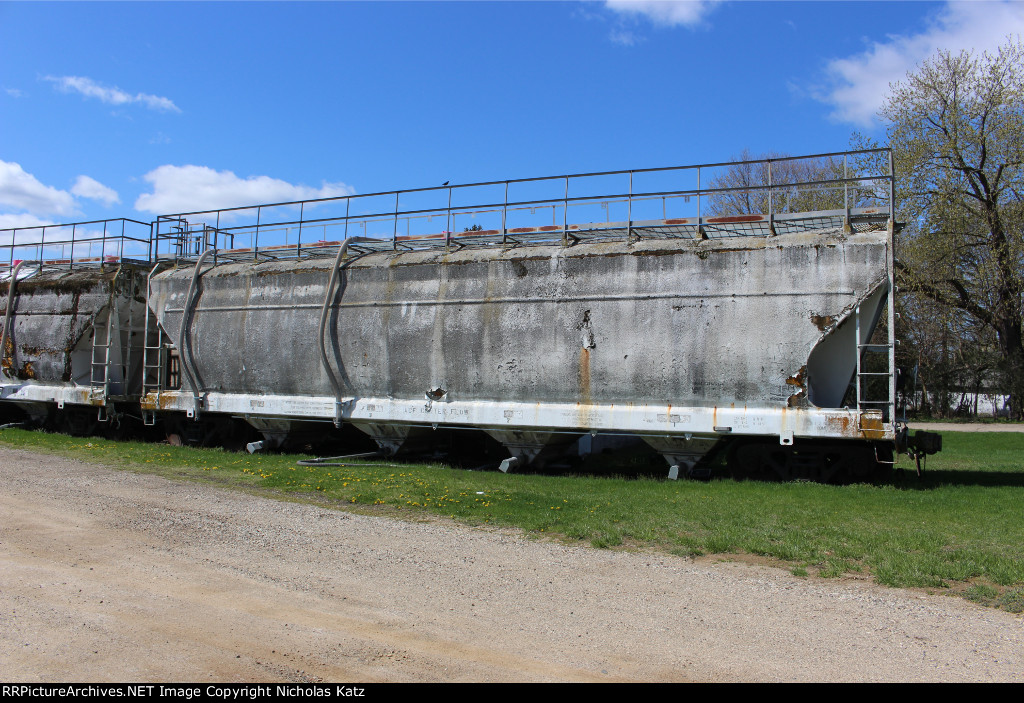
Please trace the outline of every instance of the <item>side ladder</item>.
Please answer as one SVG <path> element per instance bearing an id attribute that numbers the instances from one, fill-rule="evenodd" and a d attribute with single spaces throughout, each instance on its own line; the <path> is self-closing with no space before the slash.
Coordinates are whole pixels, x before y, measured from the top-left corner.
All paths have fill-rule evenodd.
<path id="1" fill-rule="evenodd" d="M 107 421 L 110 417 L 108 400 L 113 396 L 124 396 L 132 373 L 132 357 L 134 326 L 134 306 L 129 302 L 126 321 L 122 325 L 122 315 L 118 302 L 121 297 L 118 292 L 132 285 L 131 270 L 119 268 L 112 283 L 110 300 L 107 308 L 108 317 L 105 325 L 94 326 L 93 342 L 91 354 L 90 387 L 89 403 L 98 406 L 98 420 Z M 111 376 L 111 368 L 116 362 L 119 367 L 120 384 L 115 384 Z M 113 352 L 116 342 L 119 359 L 115 359 Z"/>
<path id="2" fill-rule="evenodd" d="M 144 339 L 142 396 L 144 397 L 153 391 L 158 394 L 164 390 L 164 369 L 166 361 L 166 351 L 164 346 L 161 342 L 160 330 L 151 312 L 147 312 L 146 328 Z M 148 426 L 153 426 L 156 421 L 156 415 L 154 411 L 142 410 L 143 423 Z"/>
<path id="3" fill-rule="evenodd" d="M 113 295 L 108 310 L 108 317 L 105 325 L 94 325 L 91 358 L 90 387 L 89 403 L 98 406 L 98 420 L 103 421 L 107 420 L 106 404 L 109 393 L 109 374 L 111 355 L 112 339 L 116 329 L 115 320 L 118 316 Z"/>
<path id="4" fill-rule="evenodd" d="M 884 343 L 871 343 L 870 339 L 862 343 L 861 308 L 858 304 L 855 310 L 856 369 L 855 376 L 856 402 L 858 411 L 858 429 L 863 430 L 868 429 L 877 430 L 877 427 L 866 427 L 864 423 L 866 412 L 881 412 L 883 423 L 892 424 L 895 420 L 895 379 L 894 356 L 895 342 L 891 323 L 888 332 L 888 341 Z M 866 354 L 879 355 L 884 354 L 886 371 L 865 370 L 865 358 Z M 885 378 L 884 393 L 881 384 L 870 382 Z M 879 364 L 871 364 L 871 368 L 878 368 Z M 892 305 L 891 299 L 885 304 Z"/>
<path id="5" fill-rule="evenodd" d="M 157 271 L 161 264 L 157 263 L 151 270 L 147 277 L 146 292 L 146 315 L 143 341 L 144 345 L 143 350 L 142 392 L 143 398 L 151 392 L 161 393 L 165 388 L 166 348 L 162 341 L 161 330 L 149 305 L 150 295 L 150 285 L 152 277 Z M 156 412 L 143 409 L 142 414 L 144 425 L 153 426 L 156 422 Z"/>

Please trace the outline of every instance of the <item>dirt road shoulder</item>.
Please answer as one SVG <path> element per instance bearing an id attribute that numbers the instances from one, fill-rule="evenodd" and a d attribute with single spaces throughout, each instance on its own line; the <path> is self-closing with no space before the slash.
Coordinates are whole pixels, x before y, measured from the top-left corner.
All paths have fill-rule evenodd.
<path id="1" fill-rule="evenodd" d="M 0 668 L 8 681 L 601 681 L 1024 681 L 1024 619 L 952 598 L 888 589 L 864 583 L 795 578 L 784 571 L 733 564 L 699 564 L 680 558 L 576 547 L 530 540 L 517 533 L 398 521 L 249 496 L 206 485 L 186 483 L 0 447 Z"/>

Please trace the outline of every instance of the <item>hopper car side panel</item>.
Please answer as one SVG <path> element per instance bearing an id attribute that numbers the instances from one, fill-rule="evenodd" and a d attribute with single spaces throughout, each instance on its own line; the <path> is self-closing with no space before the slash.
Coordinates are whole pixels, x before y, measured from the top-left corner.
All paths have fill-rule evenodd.
<path id="1" fill-rule="evenodd" d="M 460 425 L 502 430 L 615 431 L 680 438 L 737 435 L 891 440 L 893 427 L 879 416 L 866 425 L 857 409 L 819 408 L 812 401 L 825 399 L 835 406 L 853 376 L 857 353 L 851 313 L 861 304 L 863 344 L 888 291 L 889 233 L 882 229 L 854 234 L 832 231 L 706 241 L 650 240 L 633 243 L 582 243 L 577 245 L 367 254 L 349 259 L 331 309 L 328 344 L 332 366 L 343 380 L 343 395 L 337 399 L 319 360 L 317 326 L 331 263 L 325 259 L 296 262 L 232 263 L 206 267 L 191 305 L 189 338 L 200 387 L 149 395 L 144 403 L 151 410 L 190 410 L 197 404 L 202 411 L 275 418 L 340 419 L 383 425 Z M 193 270 L 183 268 L 154 275 L 150 303 L 168 338 L 177 340 Z M 835 335 L 850 337 L 847 351 L 811 354 Z"/>
<path id="2" fill-rule="evenodd" d="M 108 304 L 114 271 L 100 273 L 83 271 L 58 274 L 45 274 L 17 282 L 11 316 L 10 332 L 5 340 L 2 362 L 5 380 L 35 380 L 48 383 L 64 383 L 73 381 L 71 353 Z M 0 297 L 6 301 L 10 283 L 0 283 Z"/>
<path id="3" fill-rule="evenodd" d="M 0 399 L 23 406 L 33 415 L 44 413 L 46 404 L 56 404 L 58 408 L 66 404 L 104 407 L 111 398 L 138 401 L 140 396 L 142 363 L 141 332 L 147 312 L 144 293 L 144 266 L 125 265 L 62 271 L 48 270 L 16 281 L 7 333 L 4 339 Z M 0 296 L 6 302 L 10 281 L 0 284 Z"/>

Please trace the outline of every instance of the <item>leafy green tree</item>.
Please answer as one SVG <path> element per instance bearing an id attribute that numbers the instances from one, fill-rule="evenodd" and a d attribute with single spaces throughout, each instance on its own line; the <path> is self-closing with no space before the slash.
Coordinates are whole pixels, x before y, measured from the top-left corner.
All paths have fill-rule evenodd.
<path id="1" fill-rule="evenodd" d="M 994 54 L 953 53 L 942 51 L 892 87 L 881 114 L 888 125 L 888 139 L 895 157 L 900 218 L 906 224 L 897 245 L 898 285 L 969 316 L 996 332 L 1004 377 L 1011 396 L 1011 414 L 1019 420 L 1024 414 L 1024 327 L 1022 297 L 1024 290 L 1024 205 L 1024 52 L 1019 40 L 1009 40 Z"/>

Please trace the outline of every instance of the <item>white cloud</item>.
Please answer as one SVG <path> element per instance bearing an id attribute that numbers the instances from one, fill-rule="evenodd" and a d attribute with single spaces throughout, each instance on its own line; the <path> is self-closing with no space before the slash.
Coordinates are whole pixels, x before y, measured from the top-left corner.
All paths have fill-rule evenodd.
<path id="1" fill-rule="evenodd" d="M 80 175 L 71 190 L 71 194 L 81 197 L 101 201 L 107 206 L 120 202 L 120 199 L 116 191 L 85 175 Z"/>
<path id="2" fill-rule="evenodd" d="M 949 2 L 921 33 L 909 36 L 891 35 L 883 42 L 874 42 L 866 51 L 850 57 L 833 60 L 827 66 L 831 85 L 819 92 L 819 99 L 834 106 L 833 119 L 866 127 L 871 126 L 889 91 L 889 85 L 902 80 L 924 60 L 930 58 L 940 49 L 956 53 L 965 49 L 976 52 L 993 51 L 1011 35 L 1024 35 L 1024 2 Z"/>
<path id="3" fill-rule="evenodd" d="M 656 25 L 671 26 L 683 25 L 692 26 L 699 24 L 704 17 L 718 4 L 720 0 L 606 0 L 605 4 L 608 9 L 622 14 L 646 17 Z"/>
<path id="4" fill-rule="evenodd" d="M 26 227 L 32 227 L 55 224 L 50 220 L 37 217 L 37 216 L 25 213 L 19 214 L 0 214 L 0 229 L 6 229 Z M 0 244 L 10 244 L 10 238 L 5 241 L 0 241 Z"/>
<path id="5" fill-rule="evenodd" d="M 144 179 L 152 185 L 152 192 L 142 194 L 136 201 L 134 209 L 155 214 L 166 214 L 182 212 L 211 210 L 241 206 L 353 195 L 354 189 L 343 183 L 325 183 L 319 188 L 293 184 L 266 176 L 254 176 L 240 178 L 230 171 L 218 171 L 204 166 L 188 165 L 183 166 L 163 165 L 145 175 Z"/>
<path id="6" fill-rule="evenodd" d="M 0 229 L 54 224 L 53 216 L 65 222 L 80 214 L 78 197 L 101 201 L 108 206 L 120 201 L 117 192 L 86 175 L 79 175 L 70 191 L 60 189 L 43 184 L 33 175 L 25 171 L 19 163 L 0 161 L 0 207 L 11 208 L 16 212 L 0 213 Z"/>
<path id="7" fill-rule="evenodd" d="M 10 162 L 0 161 L 0 205 L 11 207 L 39 215 L 69 215 L 76 211 L 74 199 L 70 193 L 43 184 L 32 175 L 24 171 L 20 164 Z"/>
<path id="8" fill-rule="evenodd" d="M 120 105 L 140 103 L 151 109 L 162 111 L 182 112 L 169 98 L 143 93 L 130 94 L 116 87 L 104 86 L 87 77 L 73 76 L 47 76 L 43 79 L 55 83 L 58 88 L 64 92 L 76 92 L 86 97 L 95 98 L 107 104 Z"/>
<path id="9" fill-rule="evenodd" d="M 621 29 L 612 29 L 609 35 L 610 40 L 614 43 L 626 46 L 633 46 L 644 41 L 644 38 L 629 30 Z"/>

